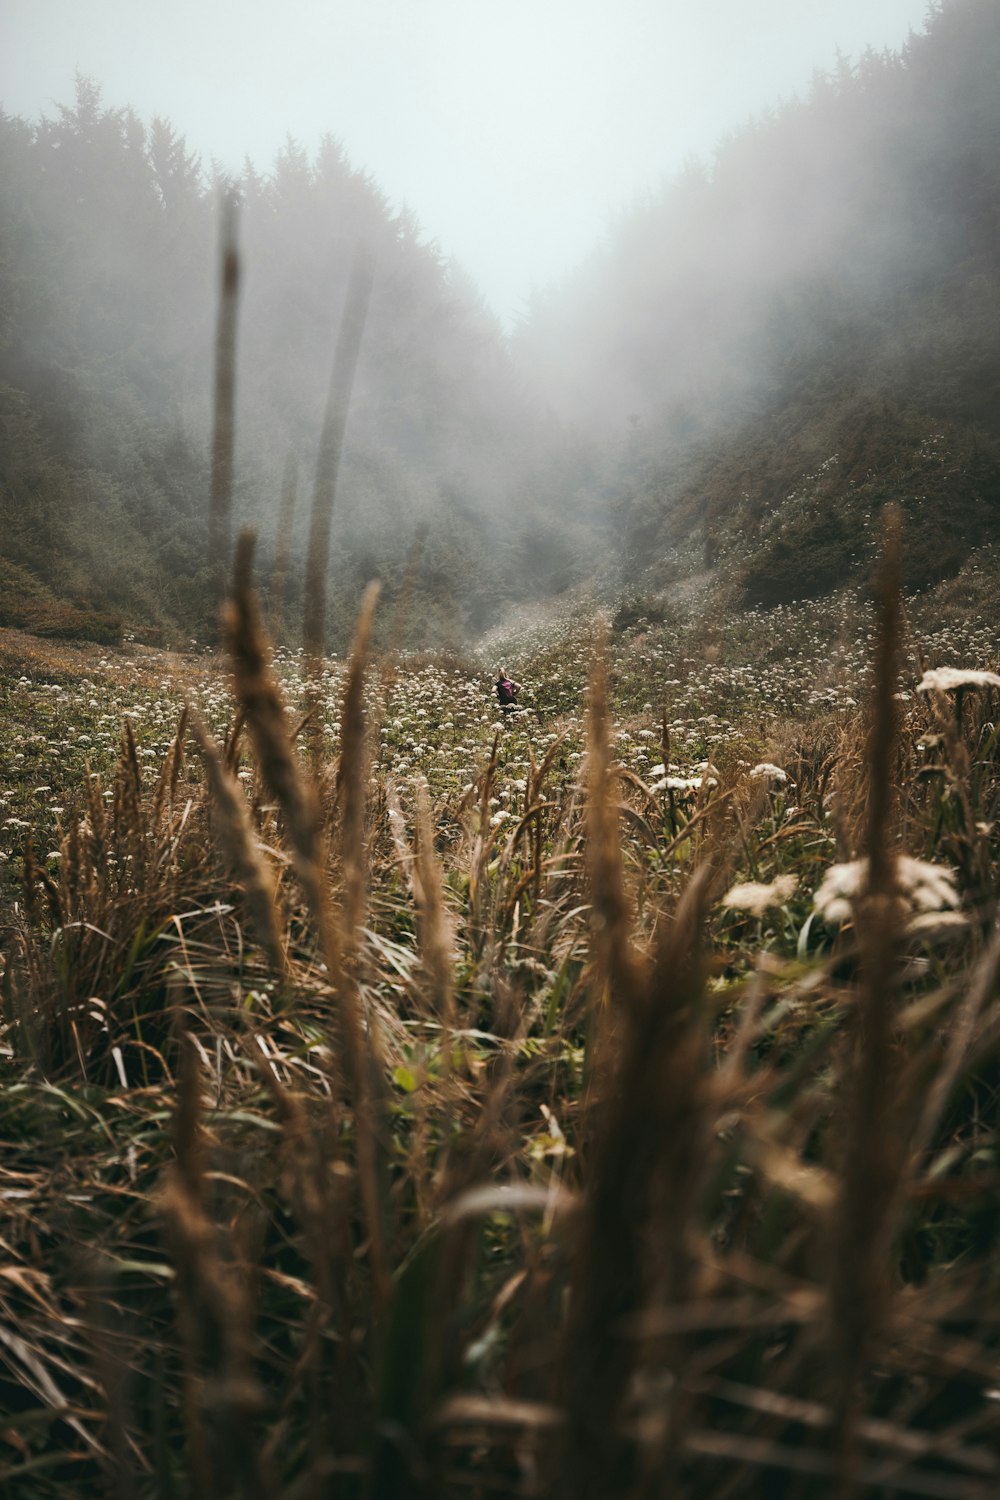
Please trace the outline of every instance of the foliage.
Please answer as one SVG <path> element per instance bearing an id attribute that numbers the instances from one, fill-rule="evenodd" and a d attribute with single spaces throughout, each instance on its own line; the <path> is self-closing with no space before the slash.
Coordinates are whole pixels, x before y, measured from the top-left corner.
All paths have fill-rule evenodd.
<path id="1" fill-rule="evenodd" d="M 5 563 L 77 609 L 123 614 L 131 628 L 170 630 L 176 639 L 214 629 L 211 579 L 206 565 L 213 247 L 220 194 L 235 191 L 240 203 L 241 312 L 238 336 L 236 526 L 254 522 L 274 555 L 284 546 L 286 573 L 275 615 L 298 611 L 309 503 L 278 517 L 280 478 L 289 454 L 299 460 L 302 492 L 309 498 L 348 269 L 359 244 L 367 245 L 376 267 L 336 501 L 336 553 L 331 573 L 335 638 L 344 645 L 356 597 L 371 576 L 382 575 L 389 595 L 425 601 L 423 643 L 459 642 L 467 626 L 493 619 L 506 600 L 547 588 L 549 575 L 579 564 L 551 537 L 531 471 L 539 428 L 522 396 L 497 326 L 408 215 L 394 213 L 371 180 L 350 166 L 334 140 L 323 141 L 312 159 L 291 141 L 264 177 L 249 167 L 234 184 L 210 179 L 168 123 L 105 107 L 95 84 L 78 78 L 76 102 L 33 125 L 0 114 L 0 431 L 0 525 Z"/>
<path id="2" fill-rule="evenodd" d="M 214 655 L 62 643 L 61 628 L 112 629 L 112 610 L 200 633 L 207 590 L 196 402 L 211 194 L 171 128 L 105 109 L 88 83 L 57 121 L 0 123 L 6 165 L 0 406 L 8 618 L 47 627 L 48 639 L 0 627 L 0 1004 L 0 1123 L 7 1146 L 0 1217 L 0 1480 L 12 1495 L 417 1495 L 985 1495 L 1000 1480 L 996 1298 L 1000 789 L 994 635 L 996 420 L 954 373 L 988 320 L 994 163 L 975 159 L 951 193 L 955 161 L 994 110 L 995 10 L 967 0 L 937 10 L 902 59 L 868 59 L 728 145 L 711 180 L 697 172 L 621 242 L 659 275 L 658 235 L 679 230 L 683 275 L 643 308 L 619 280 L 601 381 L 629 369 L 609 413 L 644 395 L 626 438 L 531 420 L 482 314 L 330 141 L 312 162 L 291 142 L 268 178 L 242 179 L 247 249 L 260 254 L 240 419 L 260 446 L 236 490 L 245 514 L 262 513 L 283 469 L 282 541 L 303 531 L 287 450 L 308 451 L 327 378 L 337 299 L 358 232 L 377 239 L 381 268 L 354 399 L 355 437 L 343 467 L 340 603 L 382 570 L 390 606 L 373 634 L 370 588 L 347 660 L 267 648 L 242 538 L 225 622 L 232 686 Z M 400 652 L 411 602 L 423 643 L 475 621 L 484 581 L 499 599 L 557 584 L 562 596 L 487 631 L 475 657 Z M 572 589 L 613 510 L 616 526 L 653 567 L 624 595 L 599 577 Z M 916 308 L 949 309 L 943 359 L 915 376 Z M 877 209 L 891 186 L 920 247 L 903 278 Z M 880 513 L 903 500 L 907 553 L 874 569 Z M 287 553 L 264 603 L 280 637 L 298 595 Z M 739 353 L 768 367 L 760 410 L 741 412 Z M 792 325 L 771 345 L 773 229 Z M 501 662 L 526 684 L 516 713 L 501 717 L 490 688 Z M 701 361 L 682 399 L 659 340 Z M 555 525 L 532 491 L 547 476 L 572 517 Z M 748 193 L 762 162 L 783 164 L 762 203 Z M 956 672 L 915 680 L 909 657 Z M 814 149 L 815 181 L 794 158 L 797 141 Z M 732 278 L 728 246 L 758 247 Z M 797 281 L 820 244 L 819 284 Z M 924 591 L 900 609 L 898 576 Z"/>
<path id="3" fill-rule="evenodd" d="M 255 722 L 268 681 L 245 684 L 240 716 L 213 658 L 106 652 L 4 636 L 4 723 L 26 749 L 4 759 L 5 873 L 21 884 L 3 940 L 5 1193 L 3 1311 L 4 1486 L 14 1495 L 76 1494 L 112 1482 L 141 1494 L 297 1494 L 334 1476 L 346 1494 L 637 1493 L 770 1493 L 826 1494 L 839 1478 L 860 1493 L 971 1494 L 995 1482 L 997 1351 L 989 1310 L 995 1288 L 996 890 L 1000 791 L 992 689 L 931 701 L 904 675 L 874 692 L 901 715 L 892 763 L 894 846 L 953 873 L 961 910 L 894 916 L 871 948 L 863 905 L 844 927 L 810 901 L 837 856 L 865 851 L 870 790 L 864 716 L 874 626 L 865 604 L 845 596 L 836 605 L 745 612 L 720 636 L 712 604 L 662 624 L 636 619 L 609 639 L 610 720 L 598 672 L 582 700 L 594 647 L 592 598 L 484 641 L 482 663 L 377 660 L 368 668 L 366 752 L 353 721 L 363 661 L 331 664 L 311 688 L 298 653 L 278 653 L 289 733 L 301 704 L 318 713 L 328 912 L 302 856 L 308 763 Z M 881 1117 L 893 1173 L 878 1228 L 877 1311 L 842 1206 L 860 1161 L 849 1129 L 856 1019 L 872 963 L 888 964 L 892 1043 Z M 176 708 L 192 700 L 218 740 L 216 777 L 244 802 L 244 834 L 204 782 Z M 989 631 L 966 619 L 920 636 L 933 663 L 991 664 Z M 488 694 L 496 655 L 525 682 L 526 710 L 501 723 Z M 268 867 L 278 944 L 269 933 L 240 864 Z M 361 1004 L 368 1072 L 347 1064 L 347 995 Z M 837 1309 L 864 1311 L 856 1372 Z"/>

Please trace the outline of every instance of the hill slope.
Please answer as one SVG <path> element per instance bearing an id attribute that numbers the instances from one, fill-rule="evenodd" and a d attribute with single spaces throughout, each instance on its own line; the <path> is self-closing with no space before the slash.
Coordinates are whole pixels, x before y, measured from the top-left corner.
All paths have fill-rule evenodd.
<path id="1" fill-rule="evenodd" d="M 239 196 L 242 273 L 238 343 L 236 523 L 258 525 L 265 554 L 290 550 L 286 589 L 275 603 L 298 617 L 303 552 L 318 440 L 350 265 L 360 243 L 370 247 L 377 265 L 340 473 L 332 578 L 334 640 L 347 631 L 361 587 L 376 572 L 397 593 L 417 536 L 424 544 L 415 579 L 423 644 L 461 634 L 525 587 L 547 586 L 544 520 L 527 475 L 539 436 L 498 329 L 474 292 L 423 237 L 410 217 L 393 213 L 373 182 L 350 166 L 336 142 L 327 138 L 312 159 L 291 140 L 265 177 L 248 165 L 237 184 L 211 178 L 167 122 L 103 107 L 97 87 L 81 78 L 74 105 L 34 125 L 0 115 L 0 415 L 3 437 L 0 483 L 2 620 L 49 630 L 114 629 L 113 615 L 175 633 L 200 633 L 207 609 L 206 524 L 218 199 L 224 188 Z"/>
<path id="2" fill-rule="evenodd" d="M 564 415 L 602 437 L 615 465 L 600 481 L 620 525 L 627 568 L 632 574 L 679 548 L 694 563 L 724 563 L 729 579 L 748 600 L 768 602 L 816 593 L 866 574 L 871 557 L 871 521 L 889 498 L 907 510 L 907 581 L 916 588 L 954 571 L 968 551 L 995 532 L 1000 504 L 1000 10 L 989 0 L 954 0 L 931 9 L 926 28 L 898 55 L 870 55 L 815 80 L 810 97 L 760 119 L 721 147 L 711 169 L 697 165 L 622 225 L 608 248 L 522 332 L 522 351 L 543 371 L 548 392 L 559 391 Z"/>

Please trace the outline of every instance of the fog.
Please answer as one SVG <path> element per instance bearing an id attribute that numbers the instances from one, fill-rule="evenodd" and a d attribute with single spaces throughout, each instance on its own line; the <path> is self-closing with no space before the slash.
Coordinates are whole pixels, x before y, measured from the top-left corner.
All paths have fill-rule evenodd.
<path id="1" fill-rule="evenodd" d="M 0 100 L 7 111 L 34 118 L 72 97 L 75 69 L 99 83 L 107 105 L 130 106 L 143 118 L 165 117 L 203 159 L 236 171 L 247 157 L 266 172 L 290 134 L 311 156 L 326 133 L 339 139 L 353 165 L 371 174 L 394 207 L 408 206 L 445 256 L 456 258 L 506 325 L 521 315 L 532 291 L 560 279 L 601 237 L 611 216 L 657 188 L 693 154 L 711 154 L 718 137 L 753 113 L 807 89 L 814 70 L 833 66 L 836 54 L 900 46 L 924 18 L 925 0 L 612 0 L 510 0 L 502 6 L 464 0 L 247 0 L 238 7 L 206 0 L 6 0 L 0 11 Z"/>
<path id="2" fill-rule="evenodd" d="M 511 603 L 560 590 L 630 556 L 638 565 L 697 535 L 714 555 L 714 528 L 744 509 L 755 526 L 806 470 L 847 444 L 862 454 L 880 403 L 993 429 L 997 323 L 995 85 L 1000 19 L 988 0 L 952 0 L 898 50 L 881 47 L 879 30 L 904 29 L 913 7 L 837 6 L 836 47 L 813 70 L 816 23 L 835 8 L 770 7 L 700 6 L 698 32 L 687 9 L 636 4 L 609 31 L 606 7 L 550 7 L 532 29 L 524 6 L 497 16 L 466 5 L 330 7 L 310 30 L 305 6 L 284 8 L 281 32 L 247 23 L 226 41 L 215 10 L 201 23 L 182 5 L 162 14 L 94 3 L 84 34 L 80 7 L 8 5 L 4 20 L 10 86 L 0 124 L 0 413 L 8 451 L 0 503 L 9 589 L 30 601 L 41 579 L 59 596 L 173 626 L 206 607 L 205 515 L 220 194 L 240 202 L 235 525 L 255 524 L 276 627 L 294 639 L 317 449 L 351 262 L 363 243 L 377 264 L 340 467 L 330 573 L 333 640 L 342 644 L 365 582 L 383 578 L 388 622 L 414 566 L 419 607 L 411 637 L 426 645 L 464 641 Z M 75 84 L 43 100 L 42 16 L 46 40 L 81 67 Z M 548 281 L 507 328 L 517 277 Z M 300 477 L 295 507 L 281 481 L 294 464 Z M 292 87 L 291 52 L 303 60 L 300 89 Z M 851 27 L 870 44 L 850 58 Z"/>

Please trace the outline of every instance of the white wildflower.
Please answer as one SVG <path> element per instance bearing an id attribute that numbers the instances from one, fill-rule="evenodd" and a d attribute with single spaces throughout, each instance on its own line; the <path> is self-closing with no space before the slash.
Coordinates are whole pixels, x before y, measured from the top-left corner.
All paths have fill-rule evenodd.
<path id="1" fill-rule="evenodd" d="M 928 693 L 933 691 L 948 692 L 967 687 L 981 688 L 991 686 L 1000 687 L 1000 676 L 990 671 L 947 667 L 926 670 L 917 688 L 918 692 Z"/>
<path id="2" fill-rule="evenodd" d="M 652 784 L 651 789 L 656 792 L 667 790 L 678 792 L 689 792 L 699 790 L 704 782 L 701 776 L 685 777 L 670 775 L 661 778 Z M 714 785 L 714 781 L 710 781 L 708 785 Z"/>
<path id="3" fill-rule="evenodd" d="M 959 898 L 955 885 L 955 875 L 950 868 L 919 860 L 907 855 L 900 855 L 896 862 L 896 889 L 912 913 L 939 912 L 957 907 Z M 850 920 L 855 903 L 867 884 L 868 872 L 867 858 L 831 866 L 814 895 L 814 907 L 824 920 L 834 925 Z"/>
<path id="4" fill-rule="evenodd" d="M 959 896 L 955 886 L 955 873 L 949 868 L 903 855 L 897 860 L 897 880 L 900 888 L 917 911 L 940 911 L 957 907 L 959 903 Z"/>
<path id="5" fill-rule="evenodd" d="M 930 943 L 941 943 L 953 938 L 964 936 L 969 926 L 968 918 L 962 913 L 955 911 L 926 911 L 917 914 L 908 921 L 906 930 L 908 935 Z"/>
<path id="6" fill-rule="evenodd" d="M 789 899 L 799 883 L 794 875 L 787 874 L 778 877 L 770 883 L 748 882 L 735 884 L 723 897 L 721 904 L 728 909 L 759 915 L 771 908 L 781 905 Z"/>
<path id="7" fill-rule="evenodd" d="M 775 764 L 768 762 L 762 762 L 753 767 L 749 773 L 750 778 L 766 779 L 784 784 L 788 781 L 787 773 Z"/>

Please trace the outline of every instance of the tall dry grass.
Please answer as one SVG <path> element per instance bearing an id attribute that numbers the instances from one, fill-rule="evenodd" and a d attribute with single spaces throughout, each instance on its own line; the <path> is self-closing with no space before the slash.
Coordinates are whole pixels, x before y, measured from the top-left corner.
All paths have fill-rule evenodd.
<path id="1" fill-rule="evenodd" d="M 209 562 L 213 582 L 212 603 L 216 610 L 223 597 L 231 545 L 235 435 L 236 347 L 240 265 L 237 241 L 237 201 L 232 190 L 224 189 L 220 197 L 220 291 L 217 315 L 214 360 L 214 388 L 210 507 Z"/>
<path id="2" fill-rule="evenodd" d="M 889 686 L 899 627 L 890 567 L 883 592 L 880 664 L 869 716 L 820 777 L 867 811 L 868 884 L 850 924 L 806 963 L 750 950 L 715 897 L 735 869 L 776 857 L 768 806 L 748 784 L 721 785 L 688 812 L 686 843 L 610 759 L 610 711 L 600 658 L 591 688 L 588 759 L 577 785 L 559 789 L 556 751 L 532 767 L 521 816 L 504 831 L 488 820 L 496 750 L 468 798 L 436 811 L 419 791 L 411 815 L 368 757 L 363 691 L 373 599 L 367 600 L 345 686 L 340 762 L 315 785 L 272 668 L 250 581 L 250 541 L 241 542 L 228 620 L 236 709 L 252 750 L 249 784 L 197 723 L 184 723 L 159 777 L 146 779 L 127 732 L 112 797 L 86 787 L 88 814 L 66 831 L 58 880 L 29 860 L 16 940 L 5 962 L 9 1080 L 2 1102 L 15 1195 L 4 1200 L 8 1270 L 0 1281 L 6 1486 L 11 1493 L 280 1494 L 989 1495 L 998 1483 L 998 1354 L 991 1310 L 996 1280 L 997 943 L 972 874 L 965 936 L 916 968 L 893 872 L 902 828 L 918 853 L 943 836 L 928 777 L 893 783 L 899 742 L 924 736 L 938 709 L 915 705 L 903 722 Z M 978 718 L 967 707 L 960 728 L 970 799 L 992 796 Z M 960 803 L 948 838 L 971 836 Z M 201 753 L 202 778 L 183 753 L 192 735 Z M 465 830 L 442 848 L 435 827 Z"/>
<path id="3" fill-rule="evenodd" d="M 336 487 L 354 381 L 375 275 L 375 256 L 371 246 L 362 243 L 357 249 L 352 263 L 334 358 L 322 431 L 311 515 L 305 574 L 305 605 L 303 621 L 303 642 L 308 656 L 315 664 L 322 657 L 326 627 L 327 579 Z"/>
<path id="4" fill-rule="evenodd" d="M 705 780 L 693 801 L 662 798 L 612 759 L 612 704 L 600 643 L 589 692 L 587 759 L 575 782 L 561 776 L 558 739 L 530 764 L 516 818 L 493 819 L 499 740 L 466 793 L 435 807 L 419 785 L 411 802 L 373 754 L 368 711 L 374 590 L 363 601 L 344 687 L 336 764 L 305 754 L 273 665 L 252 581 L 253 536 L 240 537 L 224 623 L 235 715 L 224 745 L 185 714 L 157 779 L 146 778 L 128 725 L 112 787 L 89 778 L 62 838 L 56 875 L 29 850 L 3 965 L 3 1264 L 0 1268 L 0 1482 L 12 1496 L 422 1496 L 915 1496 L 983 1500 L 1000 1489 L 1000 1355 L 996 1327 L 1000 1054 L 993 819 L 1000 797 L 997 737 L 988 701 L 896 703 L 894 668 L 901 642 L 896 530 L 890 524 L 880 590 L 878 657 L 871 705 L 838 739 L 789 738 L 787 761 L 801 788 L 797 823 L 776 826 L 770 797 L 740 768 Z M 823 926 L 800 895 L 785 903 L 798 943 L 719 898 L 730 881 L 781 875 L 817 885 L 833 796 L 844 857 L 866 857 L 866 875 L 844 917 Z M 956 871 L 967 917 L 939 939 L 911 922 L 901 873 L 903 855 L 946 858 Z M 323 469 L 329 502 L 362 320 L 358 315 L 336 360 Z M 313 577 L 309 652 L 320 657 L 325 597 Z M 313 568 L 324 573 L 330 506 L 320 507 Z"/>

